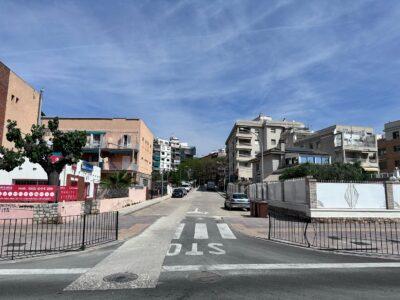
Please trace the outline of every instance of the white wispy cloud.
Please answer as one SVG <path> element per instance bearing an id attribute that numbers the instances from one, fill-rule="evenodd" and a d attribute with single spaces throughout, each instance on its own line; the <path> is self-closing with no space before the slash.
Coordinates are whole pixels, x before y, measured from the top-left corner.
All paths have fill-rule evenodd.
<path id="1" fill-rule="evenodd" d="M 95 3 L 76 1 L 61 2 L 55 1 L 0 1 L 0 59 L 36 87 L 45 89 L 45 111 L 50 115 L 123 116 L 134 116 L 143 118 L 158 136 L 174 134 L 198 146 L 200 154 L 222 146 L 234 120 L 252 117 L 261 112 L 280 118 L 284 117 L 304 121 L 316 128 L 334 123 L 355 123 L 374 126 L 378 129 L 389 119 L 397 118 L 395 112 L 382 108 L 397 105 L 400 94 L 398 83 L 400 78 L 398 52 L 400 5 L 397 1 L 376 2 L 372 1 L 184 1 L 100 1 Z"/>

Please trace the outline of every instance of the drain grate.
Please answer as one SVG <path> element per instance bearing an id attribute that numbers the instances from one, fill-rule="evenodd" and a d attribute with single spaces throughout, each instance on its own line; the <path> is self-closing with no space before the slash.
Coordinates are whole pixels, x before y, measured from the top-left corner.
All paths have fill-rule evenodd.
<path id="1" fill-rule="evenodd" d="M 189 280 L 194 281 L 198 283 L 214 283 L 220 280 L 222 276 L 219 274 L 207 271 L 201 271 L 203 272 L 198 272 L 190 274 L 188 278 Z"/>
<path id="2" fill-rule="evenodd" d="M 138 275 L 133 273 L 125 272 L 123 273 L 117 273 L 109 275 L 103 278 L 103 279 L 105 282 L 118 283 L 125 283 L 137 280 L 138 279 Z"/>

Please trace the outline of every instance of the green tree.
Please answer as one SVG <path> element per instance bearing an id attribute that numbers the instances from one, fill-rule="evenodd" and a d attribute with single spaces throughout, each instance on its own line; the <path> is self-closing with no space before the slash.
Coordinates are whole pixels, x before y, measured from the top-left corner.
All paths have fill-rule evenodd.
<path id="1" fill-rule="evenodd" d="M 101 182 L 101 184 L 104 188 L 111 189 L 122 189 L 130 187 L 132 183 L 132 175 L 129 173 L 125 171 L 121 171 L 119 172 L 110 174 L 110 175 Z"/>
<path id="2" fill-rule="evenodd" d="M 44 125 L 32 125 L 30 133 L 23 135 L 21 131 L 17 126 L 17 121 L 7 120 L 7 132 L 6 137 L 8 141 L 14 144 L 13 149 L 8 149 L 4 147 L 0 147 L 0 169 L 10 171 L 23 164 L 26 158 L 31 162 L 39 164 L 48 175 L 48 180 L 50 185 L 59 185 L 59 176 L 66 165 L 71 165 L 78 162 L 81 158 L 83 153 L 82 150 L 86 143 L 86 131 L 76 131 L 63 132 L 58 129 L 59 125 L 58 117 L 48 121 L 48 129 Z M 45 138 L 47 130 L 50 134 L 48 139 Z M 55 155 L 57 160 L 51 159 Z"/>

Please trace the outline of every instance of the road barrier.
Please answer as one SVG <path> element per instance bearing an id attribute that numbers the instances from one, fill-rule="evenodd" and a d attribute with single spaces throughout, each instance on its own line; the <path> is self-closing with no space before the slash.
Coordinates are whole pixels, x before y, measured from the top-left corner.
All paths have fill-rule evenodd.
<path id="1" fill-rule="evenodd" d="M 358 252 L 392 255 L 400 255 L 400 222 L 395 220 L 373 219 L 312 219 L 305 216 L 292 215 L 273 211 L 269 211 L 269 225 L 268 238 L 272 240 L 276 240 L 288 242 L 304 246 L 327 250 L 334 250 Z"/>
<path id="2" fill-rule="evenodd" d="M 68 216 L 53 218 L 47 218 L 35 219 L 31 218 L 15 219 L 0 219 L 0 259 L 5 260 L 64 252 L 71 251 L 83 250 L 87 247 L 93 246 L 113 241 L 118 239 L 118 212 L 107 212 L 102 214 L 86 215 Z"/>

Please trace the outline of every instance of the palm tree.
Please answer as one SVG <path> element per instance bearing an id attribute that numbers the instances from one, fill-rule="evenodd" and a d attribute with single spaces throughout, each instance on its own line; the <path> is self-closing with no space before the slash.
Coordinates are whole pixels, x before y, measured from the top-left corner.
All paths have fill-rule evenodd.
<path id="1" fill-rule="evenodd" d="M 109 176 L 101 182 L 102 187 L 106 188 L 107 189 L 122 189 L 130 187 L 132 183 L 132 175 L 129 173 L 125 171 L 119 171 L 121 172 L 114 173 Z"/>

